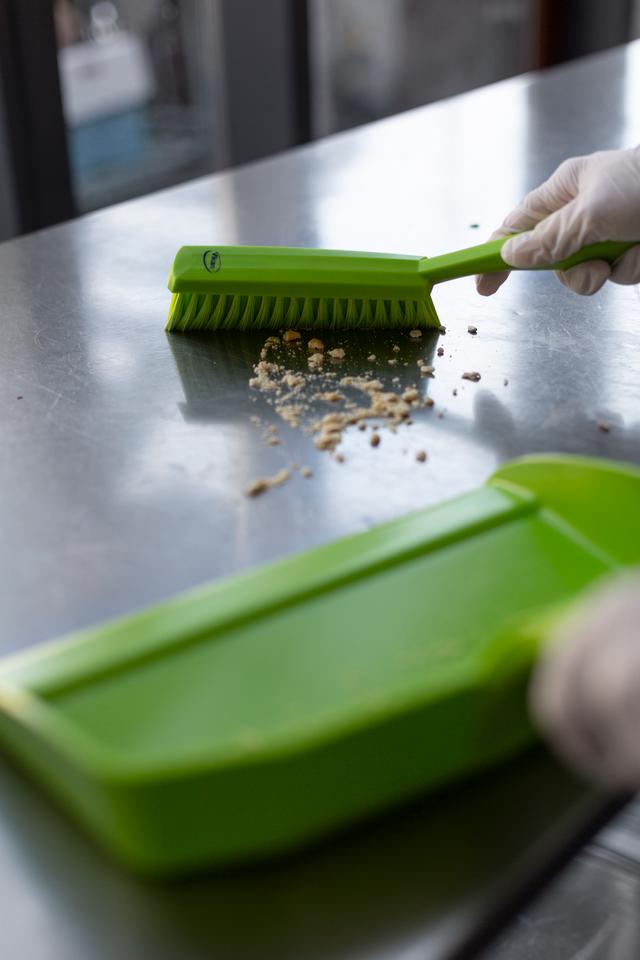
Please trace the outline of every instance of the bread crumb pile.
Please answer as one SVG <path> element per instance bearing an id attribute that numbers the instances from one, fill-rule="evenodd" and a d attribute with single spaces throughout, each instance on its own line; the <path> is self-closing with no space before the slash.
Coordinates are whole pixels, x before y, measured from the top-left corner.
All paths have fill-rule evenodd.
<path id="1" fill-rule="evenodd" d="M 316 449 L 330 454 L 336 463 L 345 463 L 345 454 L 338 449 L 350 427 L 369 434 L 369 445 L 376 449 L 383 442 L 385 430 L 395 434 L 400 426 L 411 426 L 413 412 L 434 408 L 434 400 L 425 393 L 420 381 L 435 378 L 435 367 L 421 355 L 416 360 L 418 383 L 401 384 L 401 377 L 383 373 L 389 367 L 411 367 L 398 342 L 388 345 L 388 354 L 383 357 L 384 348 L 366 355 L 366 364 L 377 364 L 377 375 L 372 368 L 356 375 L 344 373 L 344 363 L 351 360 L 349 345 L 326 344 L 321 338 L 294 330 L 286 330 L 278 336 L 268 336 L 262 346 L 249 383 L 253 391 L 258 391 L 284 424 L 302 430 L 311 437 Z M 259 477 L 245 488 L 245 495 L 254 497 L 287 482 L 296 470 L 307 479 L 313 475 L 310 467 L 293 464 L 270 477 Z M 279 446 L 281 441 L 277 425 L 271 424 L 263 429 L 261 440 L 269 446 Z M 409 330 L 407 342 L 422 350 L 423 330 Z M 481 380 L 480 372 L 472 370 L 461 373 L 461 380 L 477 383 Z M 424 464 L 430 458 L 425 450 L 419 449 L 413 453 L 414 462 Z M 598 428 L 604 433 L 611 429 L 605 421 L 597 421 Z M 251 423 L 263 427 L 261 417 L 251 416 Z M 477 327 L 470 325 L 466 328 L 472 336 L 477 336 Z M 445 408 L 434 411 L 438 419 L 445 416 Z M 444 347 L 439 345 L 436 352 L 438 357 L 444 357 Z M 458 390 L 454 387 L 452 397 L 458 397 Z M 438 331 L 443 336 L 447 329 L 440 327 Z"/>
<path id="2" fill-rule="evenodd" d="M 383 443 L 385 430 L 395 434 L 400 426 L 411 426 L 413 412 L 434 408 L 434 401 L 418 383 L 401 385 L 401 378 L 384 372 L 388 367 L 411 366 L 398 343 L 388 344 L 389 355 L 382 356 L 383 349 L 366 355 L 366 364 L 377 364 L 378 375 L 371 369 L 356 375 L 344 373 L 344 361 L 352 361 L 350 346 L 327 345 L 316 335 L 305 341 L 309 333 L 287 329 L 278 336 L 269 336 L 263 343 L 248 383 L 252 390 L 258 392 L 284 424 L 309 434 L 317 450 L 329 453 L 337 464 L 344 464 L 347 458 L 339 448 L 349 428 L 368 433 L 369 445 L 376 450 Z M 273 488 L 286 484 L 295 472 L 307 479 L 313 476 L 311 467 L 293 463 L 270 476 L 258 477 L 244 488 L 246 497 L 254 498 Z M 261 417 L 253 415 L 249 418 L 253 425 L 262 429 L 261 441 L 268 446 L 280 446 L 282 442 L 277 423 L 265 424 Z M 420 380 L 435 378 L 435 368 L 423 356 L 415 360 Z M 477 385 L 483 377 L 478 370 L 469 370 L 458 374 L 463 380 Z M 408 330 L 408 342 L 422 349 L 423 330 Z M 613 427 L 605 418 L 595 418 L 595 426 L 601 434 L 609 434 Z M 427 450 L 417 449 L 412 454 L 415 463 L 425 464 L 429 459 Z M 478 328 L 470 323 L 466 331 L 473 337 L 477 336 Z M 443 358 L 446 350 L 440 344 L 436 350 L 437 358 Z M 445 416 L 446 408 L 439 408 L 433 414 L 440 419 Z M 451 390 L 452 397 L 458 397 L 458 387 Z M 506 377 L 501 380 L 504 388 L 510 384 Z M 443 336 L 447 329 L 440 327 L 437 331 Z"/>
<path id="3" fill-rule="evenodd" d="M 306 354 L 302 352 L 303 338 L 298 331 L 289 330 L 279 336 L 269 336 L 262 347 L 249 384 L 252 389 L 260 392 L 281 420 L 292 428 L 301 428 L 312 437 L 316 449 L 329 452 L 339 464 L 345 461 L 344 454 L 336 452 L 349 427 L 365 431 L 371 426 L 370 445 L 378 447 L 382 439 L 380 431 L 385 428 L 395 433 L 399 425 L 412 425 L 411 415 L 415 411 L 433 407 L 433 400 L 423 395 L 418 384 L 400 387 L 398 377 L 394 377 L 391 389 L 372 370 L 356 375 L 340 375 L 340 368 L 347 357 L 346 348 L 331 346 L 328 350 L 318 337 L 310 338 L 306 344 Z M 281 471 L 272 478 L 258 478 L 245 489 L 246 495 L 254 497 L 285 482 L 292 475 L 289 471 Z M 262 441 L 273 446 L 280 444 L 277 426 L 272 425 L 263 430 Z M 421 377 L 433 377 L 433 368 L 419 359 L 418 366 Z M 408 334 L 415 344 L 423 336 L 421 331 L 413 330 Z M 304 467 L 299 471 L 304 478 L 313 475 L 309 467 Z M 414 458 L 419 462 L 426 461 L 426 453 L 419 451 Z M 391 348 L 392 354 L 399 354 L 401 347 L 395 343 Z M 393 355 L 386 360 L 392 366 L 397 364 L 397 359 Z M 369 354 L 367 361 L 373 363 L 376 359 L 376 354 Z M 306 372 L 295 368 L 302 363 L 306 364 Z M 259 426 L 262 421 L 254 415 L 252 422 Z"/>

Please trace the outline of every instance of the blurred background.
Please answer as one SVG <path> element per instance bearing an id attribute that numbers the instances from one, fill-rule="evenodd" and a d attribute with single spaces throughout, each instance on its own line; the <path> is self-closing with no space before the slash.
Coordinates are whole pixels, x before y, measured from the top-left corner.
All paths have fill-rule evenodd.
<path id="1" fill-rule="evenodd" d="M 98 0 L 0 0 L 0 240 L 233 165 L 249 162 L 313 139 L 508 77 L 618 45 L 640 35 L 640 0 Z"/>

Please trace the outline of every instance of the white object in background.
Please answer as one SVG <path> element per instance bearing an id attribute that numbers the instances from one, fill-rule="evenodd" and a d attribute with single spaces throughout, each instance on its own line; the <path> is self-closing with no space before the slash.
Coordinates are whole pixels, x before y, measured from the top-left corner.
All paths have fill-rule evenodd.
<path id="1" fill-rule="evenodd" d="M 154 77 L 144 46 L 134 33 L 120 31 L 104 37 L 98 42 L 86 42 L 63 48 L 58 53 L 62 95 L 65 118 L 69 126 L 76 126 L 142 106 L 151 100 L 155 91 Z"/>
<path id="2" fill-rule="evenodd" d="M 116 33 L 120 31 L 119 18 L 117 9 L 111 0 L 101 0 L 91 6 L 90 15 L 90 35 L 92 40 L 98 40 Z"/>

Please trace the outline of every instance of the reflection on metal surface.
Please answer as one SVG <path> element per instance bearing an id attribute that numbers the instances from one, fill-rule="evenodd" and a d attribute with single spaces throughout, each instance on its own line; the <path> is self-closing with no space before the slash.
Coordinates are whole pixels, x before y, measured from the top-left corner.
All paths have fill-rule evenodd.
<path id="1" fill-rule="evenodd" d="M 497 225 L 513 203 L 526 191 L 526 128 L 526 116 L 521 107 L 526 81 L 519 79 L 491 89 L 492 110 L 511 119 L 509 125 L 492 125 L 490 151 L 478 149 L 488 135 L 488 114 L 479 106 L 490 91 L 475 92 L 457 101 L 436 104 L 425 114 L 410 112 L 367 127 L 366 136 L 337 138 L 344 142 L 341 161 L 317 164 L 316 185 L 324 197 L 316 212 L 317 235 L 313 245 L 432 256 L 479 241 L 478 233 L 469 231 L 470 223 L 480 222 L 487 233 Z M 508 157 L 508 161 L 496 169 L 496 156 Z"/>
<path id="2" fill-rule="evenodd" d="M 551 960 L 633 960 L 640 955 L 640 872 L 622 869 L 619 864 L 592 853 L 579 856 L 518 919 L 507 932 L 478 960 L 538 960 L 541 956 Z"/>

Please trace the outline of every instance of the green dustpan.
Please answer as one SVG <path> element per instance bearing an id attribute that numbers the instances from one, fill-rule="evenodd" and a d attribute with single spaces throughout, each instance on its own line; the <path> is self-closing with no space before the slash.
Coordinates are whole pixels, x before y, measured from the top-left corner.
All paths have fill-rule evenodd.
<path id="1" fill-rule="evenodd" d="M 136 870 L 169 874 L 274 854 L 305 843 L 390 806 L 504 760 L 525 746 L 533 736 L 526 712 L 525 684 L 540 641 L 533 627 L 545 610 L 563 605 L 604 572 L 640 561 L 640 471 L 623 465 L 565 457 L 543 457 L 520 460 L 500 469 L 486 486 L 469 495 L 264 568 L 246 576 L 202 588 L 134 616 L 5 660 L 0 666 L 0 739 L 105 845 Z"/>

